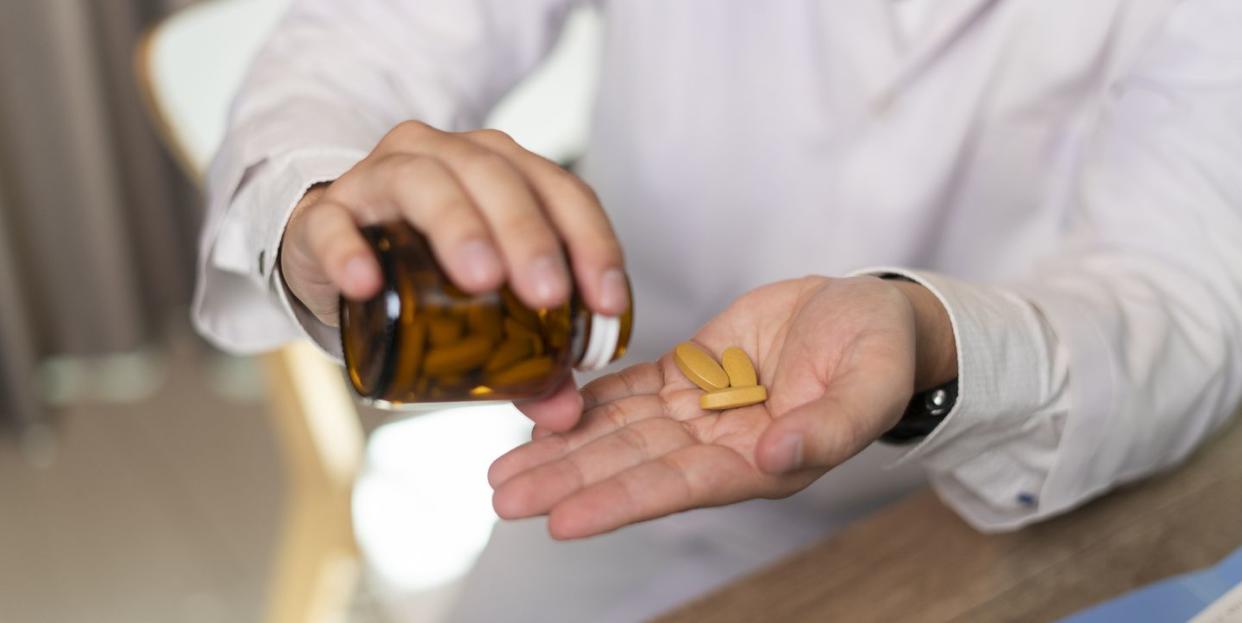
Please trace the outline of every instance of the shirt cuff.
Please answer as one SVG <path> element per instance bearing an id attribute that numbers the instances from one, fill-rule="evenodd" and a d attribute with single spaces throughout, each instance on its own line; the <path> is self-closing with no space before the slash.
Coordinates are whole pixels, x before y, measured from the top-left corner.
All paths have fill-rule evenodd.
<path id="1" fill-rule="evenodd" d="M 237 222 L 247 224 L 249 248 L 258 252 L 259 278 L 266 281 L 276 272 L 280 247 L 285 229 L 294 209 L 308 190 L 316 184 L 334 181 L 360 161 L 367 154 L 351 150 L 311 150 L 292 153 L 275 158 L 264 165 L 268 169 L 257 183 L 258 187 L 252 200 L 243 202 L 238 207 Z"/>
<path id="2" fill-rule="evenodd" d="M 247 254 L 254 260 L 245 271 L 277 300 L 287 319 L 298 328 L 298 333 L 309 339 L 328 355 L 339 359 L 340 346 L 337 330 L 319 321 L 288 290 L 279 271 L 279 253 L 285 230 L 292 213 L 307 191 L 316 184 L 334 181 L 365 157 L 367 153 L 351 149 L 318 149 L 297 151 L 271 158 L 258 166 L 248 183 L 254 186 L 240 188 L 215 253 L 214 264 L 225 270 Z M 227 249 L 243 240 L 244 249 Z M 239 271 L 240 266 L 231 266 L 234 271 Z"/>
<path id="3" fill-rule="evenodd" d="M 895 464 L 917 460 L 934 472 L 950 473 L 967 463 L 988 455 L 991 448 L 1024 434 L 1031 424 L 1032 415 L 1047 405 L 1050 371 L 1049 347 L 1041 318 L 1033 306 L 1015 295 L 996 288 L 965 283 L 936 273 L 895 268 L 871 268 L 853 273 L 857 275 L 897 275 L 922 285 L 934 294 L 947 311 L 952 325 L 957 352 L 958 376 L 958 398 L 954 407 L 937 428 L 922 441 L 901 455 Z"/>
<path id="4" fill-rule="evenodd" d="M 367 156 L 364 152 L 346 149 L 342 150 L 319 150 L 295 152 L 273 163 L 275 170 L 260 205 L 269 206 L 280 206 L 281 210 L 272 212 L 272 217 L 262 222 L 262 257 L 266 257 L 268 264 L 262 274 L 278 299 L 287 316 L 295 322 L 303 337 L 307 338 L 329 357 L 340 362 L 342 354 L 338 328 L 323 323 L 290 292 L 281 272 L 279 262 L 279 250 L 287 224 L 299 202 L 313 186 L 334 181 Z"/>

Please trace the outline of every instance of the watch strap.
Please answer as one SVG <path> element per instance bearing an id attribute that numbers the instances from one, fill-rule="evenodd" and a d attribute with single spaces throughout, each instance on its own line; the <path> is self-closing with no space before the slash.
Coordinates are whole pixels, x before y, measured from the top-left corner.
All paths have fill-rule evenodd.
<path id="1" fill-rule="evenodd" d="M 958 381 L 954 379 L 948 383 L 914 394 L 900 421 L 879 439 L 883 442 L 896 445 L 908 445 L 920 441 L 932 432 L 948 415 L 956 404 L 958 393 Z"/>

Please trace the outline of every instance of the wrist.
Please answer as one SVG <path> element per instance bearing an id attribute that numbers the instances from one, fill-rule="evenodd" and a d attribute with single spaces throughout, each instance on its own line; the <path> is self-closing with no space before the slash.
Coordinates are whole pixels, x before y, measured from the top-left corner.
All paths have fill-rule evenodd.
<path id="1" fill-rule="evenodd" d="M 285 224 L 278 247 L 278 256 L 273 273 L 274 278 L 279 281 L 278 287 L 287 293 L 289 304 L 295 308 L 299 306 L 309 314 L 320 315 L 311 311 L 311 301 L 304 297 L 306 290 L 298 286 L 296 276 L 307 272 L 306 268 L 311 262 L 305 251 L 298 248 L 304 246 L 291 242 L 293 248 L 286 249 L 286 242 L 290 240 L 290 232 L 294 232 L 294 238 L 298 238 L 300 221 L 308 208 L 318 203 L 326 192 L 330 182 L 321 182 L 313 185 L 305 191 L 292 210 Z M 294 280 L 290 280 L 290 275 L 294 275 Z"/>
<path id="2" fill-rule="evenodd" d="M 285 243 L 288 238 L 288 233 L 295 227 L 295 223 L 302 217 L 307 209 L 319 201 L 327 191 L 330 182 L 323 182 L 312 185 L 307 189 L 291 211 L 280 240 L 279 250 L 281 261 L 277 264 L 283 272 L 284 267 L 285 251 Z"/>
<path id="3" fill-rule="evenodd" d="M 915 392 L 923 391 L 947 383 L 958 377 L 956 342 L 952 324 L 947 311 L 938 298 L 930 290 L 916 282 L 901 279 L 890 281 L 908 300 L 914 312 L 916 342 L 915 349 Z"/>
<path id="4" fill-rule="evenodd" d="M 290 217 L 289 221 L 291 222 L 302 214 L 306 208 L 314 204 L 320 200 L 326 192 L 331 183 L 329 182 L 321 182 L 313 185 L 308 188 L 296 205 Z"/>

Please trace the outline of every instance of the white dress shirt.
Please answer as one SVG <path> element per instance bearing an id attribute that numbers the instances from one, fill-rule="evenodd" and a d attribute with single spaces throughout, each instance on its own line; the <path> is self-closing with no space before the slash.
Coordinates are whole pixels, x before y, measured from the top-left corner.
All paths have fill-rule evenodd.
<path id="1" fill-rule="evenodd" d="M 956 408 L 935 432 L 901 459 L 922 465 L 939 494 L 980 530 L 1010 529 L 1065 511 L 1119 484 L 1176 464 L 1230 417 L 1242 393 L 1242 35 L 1242 2 L 1223 0 L 937 0 L 913 15 L 882 0 L 794 0 L 782 2 L 626 0 L 602 3 L 607 35 L 591 144 L 579 167 L 608 208 L 625 248 L 637 302 L 636 357 L 653 357 L 687 336 L 736 296 L 764 283 L 810 273 L 837 275 L 889 265 L 932 288 L 951 314 L 959 352 L 960 394 Z M 572 2 L 568 0 L 299 0 L 264 49 L 235 105 L 228 136 L 212 169 L 195 315 L 198 328 L 224 349 L 253 353 L 308 333 L 330 351 L 336 343 L 327 327 L 295 316 L 273 271 L 287 213 L 309 185 L 341 176 L 397 122 L 417 118 L 449 131 L 475 128 L 500 96 L 544 56 Z"/>

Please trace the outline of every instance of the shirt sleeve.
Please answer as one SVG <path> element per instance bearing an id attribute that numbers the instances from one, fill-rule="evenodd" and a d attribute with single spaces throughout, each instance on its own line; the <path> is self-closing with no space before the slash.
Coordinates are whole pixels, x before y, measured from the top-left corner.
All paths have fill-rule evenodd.
<path id="1" fill-rule="evenodd" d="M 297 309 L 278 276 L 278 248 L 291 210 L 309 187 L 336 179 L 364 157 L 383 135 L 402 121 L 415 119 L 446 130 L 460 131 L 479 127 L 498 99 L 546 55 L 576 0 L 435 0 L 418 2 L 390 0 L 296 0 L 252 65 L 232 108 L 225 137 L 207 176 L 207 215 L 200 242 L 198 276 L 192 314 L 196 328 L 219 347 L 229 352 L 250 353 L 269 349 L 306 335 L 331 353 L 339 352 L 335 332 Z"/>
<path id="2" fill-rule="evenodd" d="M 923 462 L 939 495 L 973 525 L 987 531 L 1014 529 L 1070 509 L 1116 486 L 1177 465 L 1228 420 L 1242 396 L 1242 37 L 1242 5 L 1232 0 L 1187 0 L 1176 4 L 1146 53 L 1110 90 L 1081 172 L 1077 208 L 1060 251 L 1019 281 L 986 287 L 920 271 L 896 271 L 929 287 L 949 311 L 959 350 L 959 397 L 957 405 L 932 435 L 906 453 L 902 460 Z"/>

